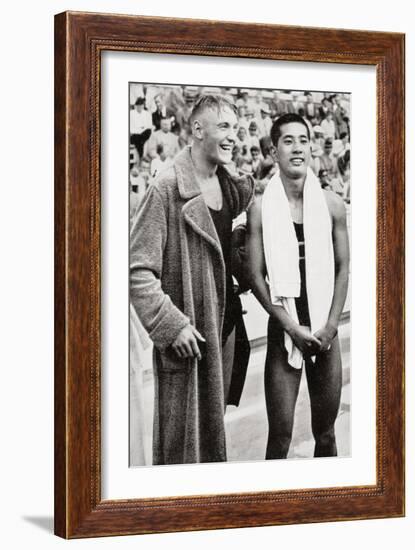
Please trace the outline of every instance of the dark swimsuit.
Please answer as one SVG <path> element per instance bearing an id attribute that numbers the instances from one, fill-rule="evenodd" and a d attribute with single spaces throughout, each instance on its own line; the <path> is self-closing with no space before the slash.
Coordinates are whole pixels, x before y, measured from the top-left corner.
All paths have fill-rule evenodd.
<path id="1" fill-rule="evenodd" d="M 304 228 L 303 224 L 293 222 L 298 243 L 299 249 L 299 264 L 301 284 L 300 289 L 300 296 L 295 298 L 295 301 L 299 324 L 303 326 L 311 327 L 311 323 L 310 319 L 306 286 L 305 246 L 304 235 Z M 278 323 L 274 318 L 270 317 L 268 327 L 268 339 L 279 342 L 285 349 L 284 342 L 283 331 Z"/>
<path id="2" fill-rule="evenodd" d="M 221 210 L 215 210 L 209 207 L 209 211 L 212 217 L 221 245 L 225 265 L 226 281 L 226 289 L 225 308 L 224 321 L 222 333 L 222 344 L 224 344 L 234 328 L 235 322 L 234 308 L 236 307 L 234 291 L 233 290 L 233 284 L 231 264 L 231 248 L 232 226 L 232 215 L 228 203 L 222 190 L 222 196 L 223 198 Z M 218 179 L 222 188 L 222 182 Z"/>
<path id="3" fill-rule="evenodd" d="M 303 224 L 293 222 L 299 247 L 299 264 L 301 283 L 300 292 L 300 296 L 295 299 L 297 313 L 300 325 L 311 327 L 306 286 L 306 277 L 305 254 L 304 232 L 304 228 Z"/>

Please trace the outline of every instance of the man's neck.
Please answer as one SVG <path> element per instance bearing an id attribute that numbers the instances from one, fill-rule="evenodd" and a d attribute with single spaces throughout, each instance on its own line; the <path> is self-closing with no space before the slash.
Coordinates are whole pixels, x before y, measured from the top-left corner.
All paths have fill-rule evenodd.
<path id="1" fill-rule="evenodd" d="M 191 148 L 191 156 L 195 169 L 195 171 L 199 179 L 203 181 L 206 181 L 216 176 L 217 169 L 217 165 L 212 163 L 207 160 L 204 154 L 196 145 Z"/>
<path id="2" fill-rule="evenodd" d="M 281 173 L 280 175 L 283 186 L 288 199 L 291 202 L 297 202 L 303 198 L 303 194 L 305 179 L 305 177 L 303 177 L 296 179 L 291 178 Z"/>

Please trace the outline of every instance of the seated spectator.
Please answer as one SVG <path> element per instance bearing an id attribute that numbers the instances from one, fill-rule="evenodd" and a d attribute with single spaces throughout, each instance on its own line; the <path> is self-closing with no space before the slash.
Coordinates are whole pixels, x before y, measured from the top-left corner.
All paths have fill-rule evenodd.
<path id="1" fill-rule="evenodd" d="M 154 178 L 165 169 L 172 165 L 172 159 L 167 156 L 164 151 L 164 147 L 161 143 L 157 145 L 156 150 L 157 155 L 151 162 L 151 167 L 150 172 L 152 177 Z"/>
<path id="2" fill-rule="evenodd" d="M 252 161 L 251 160 L 252 166 L 252 173 L 255 178 L 258 179 L 262 166 L 263 159 L 261 155 L 261 151 L 259 146 L 253 145 L 250 149 L 250 153 Z"/>
<path id="3" fill-rule="evenodd" d="M 173 159 L 180 150 L 179 145 L 178 138 L 175 134 L 171 132 L 171 121 L 168 117 L 161 119 L 161 125 L 160 129 L 152 134 L 148 142 L 148 147 L 147 154 L 151 159 L 155 159 L 157 156 L 157 146 L 162 144 L 164 152 L 168 158 Z"/>
<path id="4" fill-rule="evenodd" d="M 150 113 L 144 109 L 145 100 L 143 97 L 139 97 L 135 102 L 134 108 L 130 111 L 130 143 L 136 147 L 139 158 L 143 157 L 143 152 L 144 146 L 151 134 L 152 130 L 152 121 Z"/>

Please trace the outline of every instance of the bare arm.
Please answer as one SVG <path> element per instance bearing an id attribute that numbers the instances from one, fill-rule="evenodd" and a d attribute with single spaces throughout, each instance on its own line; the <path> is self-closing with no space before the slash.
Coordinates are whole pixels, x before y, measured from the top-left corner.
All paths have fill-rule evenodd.
<path id="1" fill-rule="evenodd" d="M 326 198 L 333 225 L 332 232 L 335 266 L 335 277 L 333 298 L 326 326 L 315 333 L 316 336 L 323 341 L 323 348 L 327 346 L 337 333 L 339 322 L 347 295 L 349 270 L 349 244 L 347 226 L 346 210 L 342 199 L 330 191 L 325 191 Z"/>
<path id="2" fill-rule="evenodd" d="M 251 207 L 248 212 L 247 229 L 247 261 L 250 280 L 253 292 L 256 297 L 268 314 L 277 320 L 282 329 L 288 333 L 294 341 L 296 346 L 303 352 L 310 351 L 310 347 L 319 348 L 321 343 L 317 337 L 312 335 L 308 328 L 298 325 L 288 314 L 282 306 L 273 305 L 271 301 L 268 285 L 266 281 L 266 267 L 262 234 L 261 207 L 261 199 L 257 198 Z"/>

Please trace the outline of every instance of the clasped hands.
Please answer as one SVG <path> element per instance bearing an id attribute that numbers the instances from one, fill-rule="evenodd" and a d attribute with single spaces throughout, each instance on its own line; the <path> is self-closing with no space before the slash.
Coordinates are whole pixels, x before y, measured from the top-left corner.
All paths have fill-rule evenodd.
<path id="1" fill-rule="evenodd" d="M 316 353 L 326 351 L 330 349 L 331 343 L 337 333 L 337 329 L 328 324 L 313 334 L 308 327 L 304 326 L 298 325 L 289 330 L 288 333 L 292 339 L 295 345 L 304 355 L 311 356 L 316 355 Z"/>

